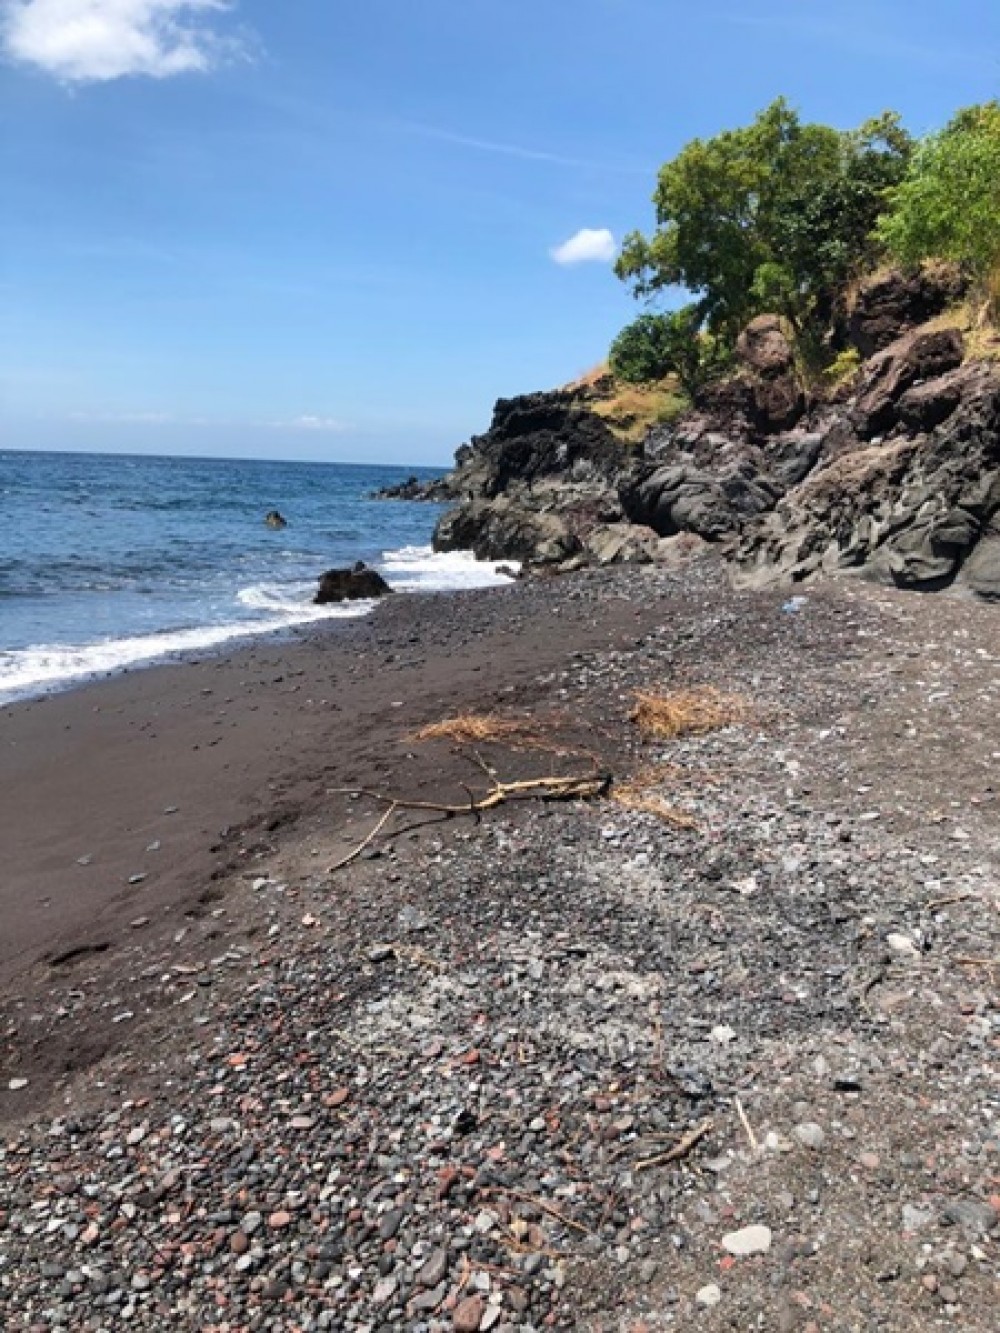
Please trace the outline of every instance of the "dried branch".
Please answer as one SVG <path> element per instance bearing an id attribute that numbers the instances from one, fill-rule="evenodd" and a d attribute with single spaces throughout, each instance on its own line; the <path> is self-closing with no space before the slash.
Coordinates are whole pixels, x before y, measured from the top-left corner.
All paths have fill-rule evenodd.
<path id="1" fill-rule="evenodd" d="M 680 1160 L 688 1156 L 701 1140 L 709 1134 L 714 1126 L 714 1121 L 706 1120 L 687 1134 L 672 1148 L 666 1152 L 640 1161 L 635 1164 L 635 1171 L 642 1171 Z"/>

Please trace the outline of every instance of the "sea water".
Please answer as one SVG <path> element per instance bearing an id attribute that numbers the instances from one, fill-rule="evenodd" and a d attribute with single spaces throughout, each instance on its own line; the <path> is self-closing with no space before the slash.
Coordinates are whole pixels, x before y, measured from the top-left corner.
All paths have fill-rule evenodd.
<path id="1" fill-rule="evenodd" d="M 318 577 L 324 570 L 363 560 L 379 569 L 395 589 L 408 592 L 474 587 L 505 581 L 504 575 L 464 554 L 434 555 L 428 543 L 441 506 L 426 503 L 371 500 L 373 490 L 416 473 L 421 479 L 441 474 L 434 470 L 353 465 L 0 451 L 0 704 L 187 651 L 201 651 L 241 638 L 367 613 L 371 603 L 313 606 Z M 263 520 L 274 509 L 288 520 L 285 528 L 270 529 Z"/>

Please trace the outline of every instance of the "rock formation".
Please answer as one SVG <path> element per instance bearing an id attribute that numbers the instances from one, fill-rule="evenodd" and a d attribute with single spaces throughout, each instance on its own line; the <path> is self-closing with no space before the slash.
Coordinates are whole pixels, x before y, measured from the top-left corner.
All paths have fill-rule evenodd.
<path id="1" fill-rule="evenodd" d="M 498 402 L 491 427 L 460 450 L 449 482 L 458 504 L 440 520 L 435 537 L 436 549 L 470 548 L 479 556 L 567 570 L 589 564 L 675 560 L 682 537 L 685 551 L 713 542 L 732 562 L 736 580 L 759 585 L 848 572 L 918 590 L 960 586 L 986 597 L 1000 597 L 1000 364 L 967 360 L 963 333 L 935 316 L 963 289 L 953 270 L 943 269 L 918 275 L 888 274 L 863 284 L 846 325 L 869 355 L 849 382 L 828 393 L 810 396 L 800 383 L 791 346 L 778 317 L 762 316 L 751 323 L 738 341 L 739 371 L 730 380 L 711 386 L 676 423 L 651 429 L 638 447 L 623 445 L 579 391 L 538 394 Z"/>
<path id="2" fill-rule="evenodd" d="M 319 587 L 313 603 L 321 605 L 348 600 L 375 599 L 390 594 L 393 590 L 379 573 L 360 561 L 351 568 L 329 570 L 320 576 Z"/>

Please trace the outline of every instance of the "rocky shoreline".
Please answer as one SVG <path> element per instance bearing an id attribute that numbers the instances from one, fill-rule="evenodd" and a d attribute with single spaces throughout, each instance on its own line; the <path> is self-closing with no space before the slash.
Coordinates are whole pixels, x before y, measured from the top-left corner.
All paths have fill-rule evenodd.
<path id="1" fill-rule="evenodd" d="M 912 597 L 861 583 L 826 584 L 790 604 L 783 592 L 734 590 L 712 557 L 673 573 L 658 567 L 601 570 L 450 598 L 390 599 L 342 641 L 328 635 L 147 682 L 160 704 L 158 763 L 164 773 L 177 718 L 254 725 L 280 703 L 276 727 L 296 736 L 259 813 L 223 836 L 211 879 L 187 857 L 191 910 L 177 912 L 152 881 L 129 889 L 131 914 L 105 950 L 22 971 L 1 1004 L 0 1303 L 29 1329 L 371 1330 L 704 1330 L 993 1329 L 1000 1217 L 996 871 L 994 610 L 969 600 Z M 596 766 L 616 783 L 600 800 L 505 805 L 476 819 L 407 815 L 339 872 L 327 873 L 370 836 L 385 807 L 341 790 L 357 785 L 418 800 L 461 802 L 487 778 L 460 745 L 414 739 L 416 728 L 466 710 L 520 720 L 542 744 L 482 742 L 479 756 L 505 781 Z M 631 719 L 636 690 L 713 689 L 741 703 L 726 726 L 671 741 L 644 737 Z M 131 729 L 127 681 L 79 694 L 78 723 L 100 697 L 104 726 Z M 62 1072 L 43 1062 L 67 1035 L 84 1051 L 89 1035 L 107 1038 L 100 1058 Z M 18 717 L 67 734 L 68 698 Z M 650 807 L 614 798 L 637 782 Z M 340 711 L 316 706 L 335 688 Z"/>
<path id="2" fill-rule="evenodd" d="M 1000 362 L 970 351 L 965 335 L 947 316 L 963 290 L 956 271 L 942 266 L 910 277 L 891 272 L 866 281 L 842 319 L 841 337 L 859 360 L 835 388 L 807 391 L 779 319 L 762 315 L 747 328 L 737 344 L 740 373 L 705 390 L 693 408 L 668 425 L 653 427 L 638 444 L 625 445 L 592 406 L 601 384 L 498 401 L 490 429 L 458 450 L 454 471 L 427 491 L 410 481 L 397 493 L 454 502 L 435 530 L 436 549 L 471 549 L 481 558 L 519 560 L 530 569 L 566 572 L 586 565 L 684 563 L 706 543 L 717 547 L 742 585 L 803 583 L 824 575 L 847 574 L 924 592 L 953 586 L 993 600 L 1000 591 Z"/>

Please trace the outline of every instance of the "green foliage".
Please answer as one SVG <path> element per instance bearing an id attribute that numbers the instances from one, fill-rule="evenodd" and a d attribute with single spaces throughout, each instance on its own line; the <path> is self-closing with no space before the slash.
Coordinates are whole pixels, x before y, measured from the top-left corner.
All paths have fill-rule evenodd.
<path id="1" fill-rule="evenodd" d="M 860 369 L 862 361 L 859 351 L 854 347 L 848 347 L 839 353 L 823 370 L 823 380 L 828 388 L 836 388 L 851 381 Z"/>
<path id="2" fill-rule="evenodd" d="M 615 271 L 643 298 L 678 285 L 696 294 L 699 320 L 730 344 L 752 316 L 769 310 L 786 316 L 797 332 L 828 319 L 837 289 L 870 252 L 870 235 L 890 189 L 904 177 L 913 143 L 895 115 L 889 112 L 849 133 L 802 121 L 784 99 L 777 99 L 748 126 L 705 140 L 694 140 L 661 169 L 654 198 L 657 228 L 649 238 L 637 232 L 627 236 Z"/>
<path id="3" fill-rule="evenodd" d="M 878 236 L 893 256 L 909 266 L 931 257 L 955 260 L 967 267 L 986 291 L 1000 269 L 1000 103 L 995 101 L 961 110 L 943 131 L 922 140 L 904 180 L 893 193 L 891 206 L 879 223 Z"/>
<path id="4" fill-rule="evenodd" d="M 713 336 L 700 332 L 701 316 L 698 306 L 690 305 L 671 313 L 645 313 L 623 329 L 612 345 L 609 355 L 610 368 L 617 377 L 629 383 L 646 383 L 660 380 L 669 374 L 675 375 L 686 393 L 693 396 L 720 367 L 720 348 Z"/>

